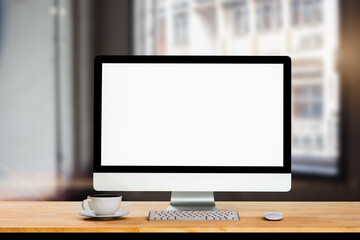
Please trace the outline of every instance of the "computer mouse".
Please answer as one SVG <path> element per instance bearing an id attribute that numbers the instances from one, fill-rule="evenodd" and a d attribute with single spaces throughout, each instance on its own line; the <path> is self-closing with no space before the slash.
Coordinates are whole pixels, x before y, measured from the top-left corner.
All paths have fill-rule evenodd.
<path id="1" fill-rule="evenodd" d="M 279 212 L 265 212 L 265 214 L 264 215 L 267 220 L 274 221 L 278 221 L 282 219 L 283 217 L 283 213 Z"/>

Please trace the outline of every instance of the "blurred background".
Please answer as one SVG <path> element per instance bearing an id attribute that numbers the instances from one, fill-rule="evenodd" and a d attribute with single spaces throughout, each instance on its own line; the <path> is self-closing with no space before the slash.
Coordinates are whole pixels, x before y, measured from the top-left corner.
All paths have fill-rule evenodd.
<path id="1" fill-rule="evenodd" d="M 215 193 L 215 200 L 322 200 L 351 201 L 360 200 L 360 111 L 359 19 L 360 1 L 350 0 L 126 0 L 0 0 L 0 200 L 83 200 L 87 195 L 95 192 L 92 187 L 93 81 L 93 58 L 97 55 L 289 55 L 292 59 L 292 160 L 293 182 L 292 190 L 287 193 Z M 123 200 L 170 200 L 170 192 L 123 192 Z"/>

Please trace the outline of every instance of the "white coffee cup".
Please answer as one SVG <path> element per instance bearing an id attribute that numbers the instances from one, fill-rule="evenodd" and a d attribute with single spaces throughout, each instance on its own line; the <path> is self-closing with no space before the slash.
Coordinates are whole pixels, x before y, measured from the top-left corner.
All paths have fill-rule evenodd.
<path id="1" fill-rule="evenodd" d="M 86 198 L 88 199 L 83 200 L 82 204 L 82 208 L 86 211 L 94 213 L 96 215 L 114 215 L 120 208 L 121 203 L 122 199 L 122 196 L 114 194 L 94 194 L 96 195 L 91 195 Z"/>

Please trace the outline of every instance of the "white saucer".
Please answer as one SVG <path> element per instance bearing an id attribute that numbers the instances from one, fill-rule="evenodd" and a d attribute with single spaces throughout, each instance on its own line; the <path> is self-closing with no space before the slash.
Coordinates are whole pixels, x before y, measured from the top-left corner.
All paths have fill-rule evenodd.
<path id="1" fill-rule="evenodd" d="M 118 211 L 113 215 L 97 215 L 91 212 L 85 211 L 81 211 L 83 212 L 78 213 L 82 216 L 96 218 L 110 218 L 121 217 L 129 214 L 129 212 L 127 211 Z"/>
<path id="2" fill-rule="evenodd" d="M 267 220 L 274 221 L 278 221 L 282 219 L 283 217 L 283 213 L 281 212 L 265 212 L 264 215 Z"/>

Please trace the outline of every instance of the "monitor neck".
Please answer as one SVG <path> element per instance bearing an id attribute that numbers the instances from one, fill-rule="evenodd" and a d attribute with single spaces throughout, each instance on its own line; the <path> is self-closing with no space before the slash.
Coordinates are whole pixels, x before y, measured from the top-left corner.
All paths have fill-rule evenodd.
<path id="1" fill-rule="evenodd" d="M 170 206 L 165 210 L 170 211 L 183 210 L 204 211 L 218 211 L 219 209 L 215 206 L 214 196 L 213 192 L 183 192 L 173 191 L 171 194 Z"/>

